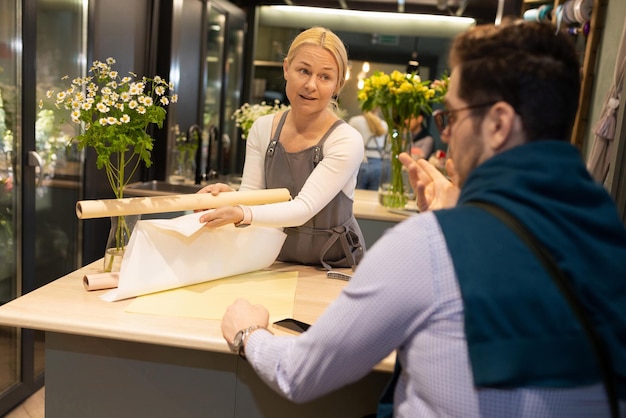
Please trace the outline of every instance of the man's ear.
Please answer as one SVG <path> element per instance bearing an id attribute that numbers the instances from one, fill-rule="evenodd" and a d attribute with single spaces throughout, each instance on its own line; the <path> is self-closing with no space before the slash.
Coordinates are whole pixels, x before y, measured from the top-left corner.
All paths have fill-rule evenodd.
<path id="1" fill-rule="evenodd" d="M 493 105 L 488 112 L 484 120 L 484 128 L 486 131 L 487 145 L 494 151 L 500 151 L 510 145 L 508 143 L 514 135 L 517 128 L 516 120 L 517 115 L 513 107 L 504 101 L 500 101 Z"/>

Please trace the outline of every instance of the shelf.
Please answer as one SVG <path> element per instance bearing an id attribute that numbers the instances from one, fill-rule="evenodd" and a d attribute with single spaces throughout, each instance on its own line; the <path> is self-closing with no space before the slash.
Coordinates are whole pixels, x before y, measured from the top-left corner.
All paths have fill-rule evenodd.
<path id="1" fill-rule="evenodd" d="M 572 138 L 571 142 L 580 149 L 582 149 L 586 135 L 587 127 L 589 125 L 590 99 L 596 73 L 597 59 L 597 54 L 603 29 L 605 24 L 606 11 L 608 0 L 594 0 L 593 9 L 590 22 L 590 31 L 586 41 L 582 72 L 581 89 L 579 99 L 579 106 L 572 133 Z"/>
<path id="2" fill-rule="evenodd" d="M 547 4 L 552 3 L 555 1 L 553 0 L 524 0 L 523 2 L 524 6 L 528 5 Z"/>
<path id="3" fill-rule="evenodd" d="M 588 35 L 585 40 L 584 49 L 584 54 L 582 58 L 581 79 L 581 89 L 579 99 L 579 105 L 572 132 L 571 142 L 581 150 L 583 146 L 587 128 L 589 124 L 590 102 L 589 98 L 592 92 L 592 88 L 595 76 L 595 70 L 597 58 L 597 53 L 604 23 L 606 13 L 606 9 L 608 0 L 593 0 L 593 9 L 590 20 L 590 30 Z M 566 3 L 566 0 L 523 0 L 522 4 L 521 17 L 525 11 L 543 4 L 554 4 L 553 10 L 556 10 L 559 5 Z M 553 15 L 552 21 L 556 24 L 556 19 Z"/>
<path id="4" fill-rule="evenodd" d="M 255 66 L 272 67 L 282 67 L 283 63 L 281 62 L 273 61 L 259 60 L 255 60 L 254 63 Z"/>

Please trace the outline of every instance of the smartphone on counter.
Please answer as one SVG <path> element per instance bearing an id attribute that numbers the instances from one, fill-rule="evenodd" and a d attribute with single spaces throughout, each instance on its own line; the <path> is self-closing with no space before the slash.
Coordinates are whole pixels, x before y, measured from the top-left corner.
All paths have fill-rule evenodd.
<path id="1" fill-rule="evenodd" d="M 291 318 L 287 318 L 273 323 L 273 326 L 278 329 L 289 332 L 293 334 L 299 334 L 306 331 L 311 325 Z"/>

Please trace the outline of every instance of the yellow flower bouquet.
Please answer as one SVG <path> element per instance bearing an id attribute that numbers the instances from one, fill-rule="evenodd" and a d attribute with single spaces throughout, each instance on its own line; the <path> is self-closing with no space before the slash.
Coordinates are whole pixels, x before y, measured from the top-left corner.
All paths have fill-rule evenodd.
<path id="1" fill-rule="evenodd" d="M 428 114 L 432 113 L 432 105 L 442 101 L 447 89 L 447 77 L 432 83 L 428 80 L 422 81 L 418 74 L 406 74 L 399 71 L 394 71 L 390 74 L 376 72 L 369 78 L 364 79 L 363 87 L 358 93 L 358 98 L 362 111 L 370 111 L 378 107 L 389 128 L 388 144 L 385 148 L 390 150 L 391 172 L 389 184 L 381 184 L 381 187 L 388 187 L 380 197 L 380 201 L 383 206 L 395 208 L 403 208 L 408 201 L 408 186 L 403 179 L 402 172 L 403 168 L 397 156 L 402 152 L 407 151 L 411 144 L 410 120 L 421 113 Z"/>

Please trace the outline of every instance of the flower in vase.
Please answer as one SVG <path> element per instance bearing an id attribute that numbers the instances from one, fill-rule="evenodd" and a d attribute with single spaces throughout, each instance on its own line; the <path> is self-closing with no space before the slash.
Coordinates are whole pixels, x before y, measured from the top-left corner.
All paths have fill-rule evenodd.
<path id="1" fill-rule="evenodd" d="M 178 169 L 180 175 L 185 175 L 185 171 L 192 170 L 192 172 L 195 162 L 196 152 L 200 143 L 200 132 L 197 130 L 191 130 L 189 136 L 183 132 L 181 132 L 178 123 L 172 129 L 175 140 L 176 158 Z"/>
<path id="2" fill-rule="evenodd" d="M 96 165 L 98 169 L 105 169 L 107 178 L 116 198 L 122 198 L 124 188 L 142 163 L 147 167 L 152 165 L 151 154 L 154 139 L 148 134 L 148 129 L 152 123 L 161 129 L 166 116 L 166 107 L 171 103 L 177 102 L 177 95 L 173 93 L 174 86 L 158 75 L 151 78 L 138 76 L 132 72 L 123 77 L 112 67 L 116 62 L 115 58 L 107 58 L 106 62 L 94 61 L 87 76 L 73 79 L 67 89 L 56 92 L 52 90 L 47 91 L 46 97 L 53 100 L 56 107 L 71 110 L 71 122 L 83 128 L 82 132 L 71 140 L 77 144 L 79 151 L 90 146 L 96 151 L 97 157 Z M 130 233 L 123 216 L 120 216 L 115 235 L 117 249 L 122 250 Z M 43 100 L 38 105 L 43 108 Z"/>
<path id="3" fill-rule="evenodd" d="M 264 101 L 259 104 L 250 105 L 248 102 L 243 105 L 233 113 L 232 117 L 235 121 L 237 127 L 241 128 L 242 131 L 241 138 L 246 139 L 254 122 L 261 116 L 272 114 L 290 109 L 289 105 L 281 104 L 279 100 L 275 100 L 273 105 L 269 105 Z"/>
<path id="4" fill-rule="evenodd" d="M 371 77 L 363 79 L 363 86 L 358 93 L 358 98 L 362 111 L 369 111 L 378 108 L 389 127 L 388 149 L 390 150 L 391 166 L 391 173 L 388 187 L 381 201 L 384 206 L 391 207 L 404 207 L 408 201 L 408 194 L 405 187 L 402 172 L 403 168 L 398 158 L 399 154 L 407 150 L 411 142 L 410 125 L 410 119 L 420 114 L 431 114 L 433 104 L 441 102 L 447 90 L 447 76 L 434 82 L 427 80 L 422 81 L 417 73 L 407 74 L 394 70 L 391 74 L 376 71 Z"/>
<path id="5" fill-rule="evenodd" d="M 97 168 L 105 168 L 110 185 L 117 198 L 123 197 L 123 189 L 142 162 L 148 167 L 152 164 L 151 153 L 153 146 L 153 138 L 146 132 L 150 124 L 154 124 L 161 128 L 166 116 L 166 106 L 177 101 L 177 95 L 172 93 L 173 85 L 160 77 L 149 78 L 145 77 L 139 78 L 133 73 L 123 77 L 111 67 L 117 61 L 109 57 L 106 62 L 94 61 L 89 71 L 90 75 L 73 79 L 68 89 L 57 92 L 50 90 L 45 94 L 49 98 L 54 98 L 56 107 L 71 110 L 71 121 L 83 127 L 81 134 L 72 139 L 81 150 L 89 146 L 93 147 L 97 154 Z M 130 155 L 126 155 L 126 151 L 131 151 Z"/>
<path id="6" fill-rule="evenodd" d="M 36 148 L 44 163 L 43 169 L 47 171 L 47 174 L 53 174 L 59 152 L 64 152 L 71 139 L 70 137 L 62 133 L 60 127 L 55 122 L 55 116 L 53 111 L 49 109 L 43 109 L 38 112 L 35 127 L 35 132 Z"/>

